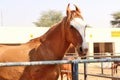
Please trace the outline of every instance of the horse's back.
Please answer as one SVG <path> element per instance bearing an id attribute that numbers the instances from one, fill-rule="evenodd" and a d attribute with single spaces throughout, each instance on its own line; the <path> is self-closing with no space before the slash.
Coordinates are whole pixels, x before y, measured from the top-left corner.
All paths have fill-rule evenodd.
<path id="1" fill-rule="evenodd" d="M 14 62 L 27 61 L 29 60 L 29 55 L 28 54 L 30 50 L 28 46 L 24 45 L 16 46 L 8 46 L 4 45 L 6 46 L 3 45 L 1 46 L 0 47 L 0 62 Z"/>
<path id="2" fill-rule="evenodd" d="M 25 67 L 27 66 L 22 66 L 6 67 L 0 67 L 0 80 L 34 80 L 34 79 L 36 80 L 36 78 L 39 80 L 49 80 L 47 79 L 51 78 L 51 80 L 55 80 L 59 77 L 55 75 L 58 75 L 59 72 L 56 72 L 59 70 L 57 66 L 53 65 L 52 67 L 47 65 L 48 66 L 43 65 L 43 67 L 41 66 L 34 66 L 30 67 L 32 66 Z M 28 44 L 27 44 L 16 46 L 12 46 L 0 45 L 0 62 L 23 62 L 27 61 L 25 62 L 33 61 L 35 57 L 35 60 L 37 60 L 37 57 L 41 57 L 41 55 L 38 56 L 37 53 L 33 50 L 37 47 L 35 46 L 39 47 L 37 46 L 39 45 L 40 49 L 41 48 L 39 52 L 39 54 L 42 54 L 46 52 L 47 51 L 43 51 L 46 49 L 45 47 L 46 46 L 41 46 L 40 43 L 38 43 L 40 44 L 35 45 L 32 44 L 31 46 L 31 42 Z M 45 75 L 40 73 L 42 72 L 47 74 L 46 77 L 42 77 Z M 33 55 L 33 53 L 36 53 L 36 54 Z M 52 77 L 52 76 L 56 76 L 57 77 Z M 33 46 L 35 47 L 30 47 Z M 38 70 L 37 72 L 35 71 Z M 44 50 L 43 48 L 44 48 L 45 48 Z M 45 53 L 44 55 L 46 55 Z"/>
<path id="3" fill-rule="evenodd" d="M 12 46 L 0 45 L 0 62 L 16 62 L 29 61 L 29 55 L 28 54 L 29 50 L 27 46 L 23 45 L 17 46 Z M 19 80 L 19 79 L 23 72 L 25 67 L 23 66 L 15 67 L 17 66 L 13 67 L 0 67 L 0 80 Z"/>

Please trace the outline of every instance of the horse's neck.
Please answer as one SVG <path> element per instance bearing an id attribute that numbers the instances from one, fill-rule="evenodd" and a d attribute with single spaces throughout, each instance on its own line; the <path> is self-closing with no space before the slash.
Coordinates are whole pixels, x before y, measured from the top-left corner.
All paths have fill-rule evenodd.
<path id="1" fill-rule="evenodd" d="M 43 37 L 43 43 L 46 45 L 50 46 L 50 47 L 52 50 L 54 55 L 58 56 L 59 57 L 63 57 L 65 52 L 69 45 L 70 44 L 66 41 L 65 36 L 66 38 L 65 33 L 64 26 L 63 22 L 61 22 L 57 24 L 52 27 L 47 33 L 43 35 L 44 39 Z"/>
<path id="2" fill-rule="evenodd" d="M 66 40 L 64 25 L 64 21 L 62 21 L 52 27 L 50 28 L 52 29 L 50 29 L 43 35 L 42 36 L 32 40 L 29 42 L 28 43 L 29 46 L 30 44 L 31 48 L 36 48 L 37 50 L 39 46 L 40 49 L 41 47 L 45 48 L 46 51 L 47 49 L 49 56 L 50 54 L 55 56 L 54 57 L 53 59 L 62 59 L 64 55 L 64 54 L 66 51 L 69 45 L 69 44 Z"/>

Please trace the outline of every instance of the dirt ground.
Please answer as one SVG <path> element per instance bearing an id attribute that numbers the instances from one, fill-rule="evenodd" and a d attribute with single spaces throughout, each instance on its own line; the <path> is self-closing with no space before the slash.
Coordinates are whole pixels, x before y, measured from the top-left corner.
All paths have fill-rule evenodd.
<path id="1" fill-rule="evenodd" d="M 87 73 L 92 74 L 97 74 L 101 75 L 102 73 L 101 67 L 101 63 L 89 63 L 87 64 L 88 68 Z M 104 78 L 93 76 L 87 76 L 87 80 L 113 80 L 109 78 Z M 103 70 L 103 74 L 107 76 L 111 76 L 112 74 L 112 70 L 109 68 L 104 68 Z M 82 73 L 84 72 L 84 69 L 83 64 L 79 64 L 79 72 Z M 113 74 L 115 75 L 113 76 L 120 77 L 120 67 L 119 65 L 117 74 Z M 84 80 L 84 76 L 81 74 L 79 74 L 79 80 Z M 65 74 L 64 76 L 64 80 L 67 80 Z M 60 78 L 60 76 L 58 80 L 62 80 Z M 116 80 L 120 80 L 120 79 L 116 79 Z"/>

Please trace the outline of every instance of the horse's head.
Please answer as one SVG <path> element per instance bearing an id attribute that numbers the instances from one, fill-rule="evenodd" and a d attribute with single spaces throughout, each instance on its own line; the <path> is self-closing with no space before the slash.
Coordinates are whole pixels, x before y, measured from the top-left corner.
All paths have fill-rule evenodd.
<path id="1" fill-rule="evenodd" d="M 66 19 L 67 17 L 66 22 L 66 28 L 65 26 L 66 32 L 66 38 L 68 42 L 73 44 L 75 47 L 79 55 L 82 56 L 86 55 L 88 47 L 85 39 L 85 33 L 86 23 L 84 21 L 82 16 L 81 15 L 80 9 L 75 5 L 76 10 L 70 10 L 70 4 L 68 4 L 66 12 L 67 16 Z"/>

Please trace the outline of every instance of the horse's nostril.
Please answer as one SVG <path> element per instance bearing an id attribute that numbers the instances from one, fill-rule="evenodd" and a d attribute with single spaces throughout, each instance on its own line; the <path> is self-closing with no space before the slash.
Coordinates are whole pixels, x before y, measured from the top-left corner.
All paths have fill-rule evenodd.
<path id="1" fill-rule="evenodd" d="M 82 52 L 83 51 L 81 46 L 80 48 L 80 52 Z"/>

